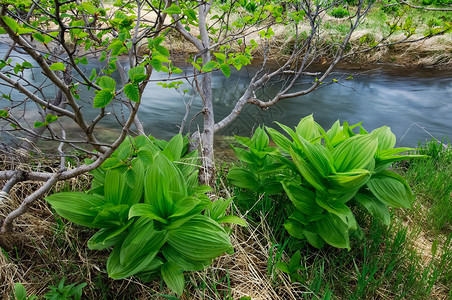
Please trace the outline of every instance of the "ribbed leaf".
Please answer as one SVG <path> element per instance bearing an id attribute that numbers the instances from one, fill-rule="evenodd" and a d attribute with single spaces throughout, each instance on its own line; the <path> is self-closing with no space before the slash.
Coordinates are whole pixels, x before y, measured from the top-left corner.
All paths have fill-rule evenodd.
<path id="1" fill-rule="evenodd" d="M 293 148 L 290 149 L 290 154 L 292 158 L 292 159 L 303 178 L 311 184 L 314 188 L 319 190 L 321 191 L 325 191 L 326 189 L 323 182 L 322 177 L 309 163 L 304 160 L 298 152 L 295 152 Z"/>
<path id="2" fill-rule="evenodd" d="M 391 149 L 395 146 L 396 142 L 396 136 L 392 133 L 390 128 L 387 126 L 383 126 L 372 131 L 370 135 L 376 136 L 378 139 L 378 148 L 380 151 L 384 150 Z"/>
<path id="3" fill-rule="evenodd" d="M 373 158 L 376 152 L 378 144 L 378 139 L 371 135 L 360 135 L 349 138 L 333 150 L 334 165 L 337 172 L 348 172 L 355 169 L 364 169 L 369 163 Z"/>
<path id="4" fill-rule="evenodd" d="M 367 184 L 370 190 L 377 198 L 388 206 L 397 207 L 410 208 L 412 201 L 412 195 L 411 190 L 405 179 L 393 172 L 387 171 L 383 171 L 378 174 L 372 177 Z"/>
<path id="5" fill-rule="evenodd" d="M 153 205 L 161 218 L 166 218 L 174 212 L 174 205 L 178 200 L 187 196 L 187 188 L 186 183 L 179 169 L 162 154 L 157 154 L 154 160 L 154 164 L 148 168 L 145 178 L 145 203 Z"/>
<path id="6" fill-rule="evenodd" d="M 116 169 L 111 169 L 106 171 L 105 178 L 104 192 L 105 196 L 105 200 L 109 203 L 115 204 L 116 205 L 121 204 L 121 200 L 124 188 L 125 179 L 124 178 L 123 173 Z"/>
<path id="7" fill-rule="evenodd" d="M 371 177 L 371 173 L 366 170 L 352 170 L 354 171 L 338 173 L 328 176 L 327 179 L 330 184 L 331 189 L 335 192 L 349 192 L 358 189 L 365 184 L 366 184 Z"/>
<path id="8" fill-rule="evenodd" d="M 232 184 L 240 188 L 252 189 L 253 190 L 257 189 L 259 187 L 259 183 L 255 174 L 243 168 L 233 167 L 228 173 L 227 177 L 231 184 Z"/>
<path id="9" fill-rule="evenodd" d="M 355 197 L 356 201 L 366 208 L 367 211 L 375 218 L 382 222 L 383 224 L 388 225 L 390 224 L 390 214 L 386 205 L 382 202 L 372 195 L 365 193 L 367 194 L 361 193 L 359 193 L 355 195 Z"/>
<path id="10" fill-rule="evenodd" d="M 309 141 L 316 138 L 320 136 L 320 132 L 318 130 L 316 122 L 315 122 L 312 114 L 301 119 L 299 123 L 296 128 L 296 133 L 305 139 Z"/>
<path id="11" fill-rule="evenodd" d="M 136 260 L 150 252 L 158 252 L 165 243 L 167 239 L 167 235 L 166 231 L 161 231 L 155 230 L 153 221 L 143 218 L 135 222 L 131 228 L 121 247 L 120 256 L 120 263 L 124 266 L 131 264 Z"/>
<path id="12" fill-rule="evenodd" d="M 184 278 L 183 271 L 178 265 L 170 261 L 167 262 L 161 266 L 161 272 L 163 279 L 168 287 L 174 292 L 180 296 L 183 292 L 185 284 Z"/>
<path id="13" fill-rule="evenodd" d="M 283 187 L 287 195 L 291 201 L 298 210 L 304 214 L 309 215 L 319 215 L 323 212 L 322 208 L 318 206 L 315 200 L 316 196 L 314 192 L 301 186 L 294 184 L 290 182 L 283 182 Z"/>
<path id="14" fill-rule="evenodd" d="M 99 196 L 77 192 L 61 192 L 61 193 L 50 195 L 45 198 L 47 202 L 49 202 L 59 215 L 77 224 L 88 227 L 96 227 L 93 224 L 94 220 L 98 213 L 98 211 L 94 208 L 100 207 L 105 204 L 105 200 Z"/>
<path id="15" fill-rule="evenodd" d="M 166 244 L 162 249 L 162 253 L 168 262 L 169 261 L 173 262 L 182 268 L 183 270 L 188 271 L 199 271 L 204 269 L 209 266 L 212 262 L 212 260 L 210 259 L 204 261 L 194 260 L 190 260 L 177 251 L 172 247 L 170 245 Z"/>
<path id="16" fill-rule="evenodd" d="M 251 141 L 254 145 L 254 148 L 259 151 L 261 151 L 267 147 L 268 147 L 269 141 L 269 139 L 267 135 L 263 129 L 259 127 L 255 130 L 255 131 L 252 138 L 251 137 Z"/>
<path id="17" fill-rule="evenodd" d="M 291 143 L 289 139 L 274 129 L 269 127 L 266 127 L 266 129 L 271 138 L 278 147 L 282 150 L 287 153 L 289 153 L 291 147 Z"/>
<path id="18" fill-rule="evenodd" d="M 300 135 L 299 139 L 301 143 L 301 148 L 309 160 L 309 161 L 322 176 L 324 177 L 334 172 L 335 172 L 333 162 L 332 164 L 333 158 L 330 152 L 323 145 L 319 144 L 312 144 L 301 136 Z"/>
<path id="19" fill-rule="evenodd" d="M 181 157 L 184 146 L 182 134 L 177 134 L 170 140 L 165 148 L 162 152 L 170 161 L 179 161 Z"/>
<path id="20" fill-rule="evenodd" d="M 348 232 L 348 226 L 340 218 L 333 214 L 327 213 L 325 217 L 315 223 L 315 230 L 322 238 L 326 242 L 331 245 L 338 248 L 345 248 L 350 249 L 350 244 Z"/>
<path id="21" fill-rule="evenodd" d="M 132 206 L 129 211 L 129 218 L 138 217 L 144 217 L 152 220 L 156 220 L 164 224 L 166 224 L 169 222 L 165 219 L 161 218 L 158 214 L 159 212 L 155 210 L 155 208 L 151 205 L 143 203 L 139 203 Z"/>
<path id="22" fill-rule="evenodd" d="M 102 89 L 107 89 L 113 92 L 115 91 L 116 86 L 116 82 L 113 78 L 106 76 L 102 76 L 97 79 L 96 82 Z"/>
<path id="23" fill-rule="evenodd" d="M 133 222 L 131 219 L 129 222 L 121 227 L 111 228 L 105 228 L 100 230 L 96 233 L 88 240 L 87 245 L 89 249 L 94 250 L 102 250 L 113 246 L 122 242 L 126 235 L 122 234 Z"/>
<path id="24" fill-rule="evenodd" d="M 192 260 L 204 261 L 213 259 L 221 255 L 232 247 L 230 243 L 228 235 L 219 224 L 207 217 L 202 215 L 198 215 L 187 222 L 182 226 L 170 231 L 167 243 L 187 259 Z"/>
<path id="25" fill-rule="evenodd" d="M 151 264 L 158 252 L 157 251 L 149 252 L 145 252 L 145 254 L 136 259 L 123 264 L 120 263 L 120 255 L 121 247 L 116 246 L 111 253 L 107 261 L 107 271 L 110 277 L 114 279 L 121 279 L 129 277 L 134 275 L 140 272 L 146 268 L 150 264 Z"/>

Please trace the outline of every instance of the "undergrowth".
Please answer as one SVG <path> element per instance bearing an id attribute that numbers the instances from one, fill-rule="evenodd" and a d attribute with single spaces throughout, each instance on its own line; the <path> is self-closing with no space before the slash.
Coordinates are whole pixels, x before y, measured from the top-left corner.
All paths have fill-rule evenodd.
<path id="1" fill-rule="evenodd" d="M 413 208 L 392 210 L 392 225 L 388 227 L 374 220 L 357 207 L 354 212 L 365 231 L 362 239 L 352 239 L 351 251 L 329 247 L 319 250 L 289 236 L 282 225 L 289 212 L 288 200 L 283 196 L 262 197 L 256 204 L 242 203 L 236 199 L 230 208 L 234 213 L 246 219 L 249 224 L 247 228 L 233 227 L 231 238 L 236 253 L 218 258 L 211 267 L 203 271 L 191 273 L 185 277 L 187 292 L 180 299 L 265 299 L 450 299 L 452 295 L 452 223 L 450 210 L 452 198 L 452 151 L 448 147 L 432 142 L 418 148 L 421 154 L 428 154 L 431 158 L 394 166 L 410 183 L 416 196 Z M 12 299 L 14 283 L 21 282 L 29 294 L 35 294 L 41 297 L 65 278 L 65 284 L 86 283 L 83 292 L 83 299 L 176 299 L 159 279 L 147 285 L 135 278 L 120 280 L 109 280 L 105 268 L 108 251 L 89 251 L 85 244 L 93 233 L 91 229 L 76 226 L 56 216 L 44 202 L 38 202 L 16 225 L 16 231 L 9 236 L 2 236 L 0 243 L 0 299 Z M 232 196 L 239 191 L 229 186 L 225 177 L 230 165 L 224 165 L 218 177 L 215 198 Z M 297 282 L 291 282 L 290 276 L 281 270 L 281 263 L 288 263 L 298 250 L 300 254 L 297 270 Z M 27 183 L 12 194 L 2 205 L 17 206 L 21 195 L 34 187 Z M 65 191 L 82 189 L 80 179 L 60 185 Z"/>

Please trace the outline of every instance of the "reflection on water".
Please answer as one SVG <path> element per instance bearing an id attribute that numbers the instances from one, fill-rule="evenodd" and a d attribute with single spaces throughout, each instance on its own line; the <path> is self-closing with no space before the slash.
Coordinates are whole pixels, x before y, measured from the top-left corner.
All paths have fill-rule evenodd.
<path id="1" fill-rule="evenodd" d="M 337 119 L 353 124 L 364 121 L 363 126 L 369 131 L 384 125 L 390 126 L 398 138 L 400 146 L 416 146 L 418 141 L 429 139 L 433 136 L 439 139 L 443 137 L 452 137 L 452 87 L 451 72 L 425 71 L 410 72 L 391 70 L 375 70 L 353 75 L 353 80 L 344 80 L 337 83 L 325 84 L 311 94 L 297 98 L 283 100 L 277 105 L 265 111 L 253 106 L 247 106 L 237 120 L 219 134 L 227 134 L 248 135 L 258 125 L 278 126 L 271 121 L 277 121 L 292 127 L 303 117 L 313 113 L 315 120 L 328 129 Z M 188 91 L 184 97 L 174 90 L 165 89 L 156 82 L 150 82 L 143 95 L 139 116 L 147 132 L 159 138 L 169 138 L 179 131 L 179 124 L 185 113 L 184 101 L 188 101 L 193 91 Z M 250 77 L 246 69 L 239 73 L 233 73 L 228 80 L 220 72 L 213 75 L 213 96 L 215 111 L 215 119 L 219 121 L 228 114 L 245 89 Z M 81 91 L 81 100 L 84 105 L 88 120 L 93 119 L 97 110 L 91 109 L 93 92 Z M 193 103 L 188 123 L 192 123 L 189 130 L 194 131 L 201 122 L 202 115 L 189 122 L 201 109 L 201 100 L 198 96 Z M 260 97 L 264 98 L 277 92 L 279 87 L 277 83 L 266 86 L 260 93 Z M 116 120 L 112 115 L 100 123 L 107 128 L 115 128 Z M 42 80 L 42 75 L 36 68 L 33 73 L 25 74 L 29 79 Z M 295 88 L 300 89 L 305 88 L 314 79 L 310 77 L 305 79 Z M 337 71 L 330 78 L 346 78 L 345 71 Z M 153 73 L 152 80 L 167 78 L 167 74 Z M 55 91 L 50 86 L 46 91 L 50 97 Z M 5 46 L 0 46 L 0 57 L 4 56 Z M 1 87 L 1 93 L 10 93 L 12 90 Z M 112 74 L 119 84 L 120 80 L 118 74 Z M 121 116 L 120 107 L 114 107 L 115 111 Z M 12 91 L 14 97 L 19 97 L 16 92 Z M 190 87 L 185 85 L 181 90 Z M 4 106 L 0 101 L 0 109 Z M 96 66 L 93 62 L 90 67 Z"/>

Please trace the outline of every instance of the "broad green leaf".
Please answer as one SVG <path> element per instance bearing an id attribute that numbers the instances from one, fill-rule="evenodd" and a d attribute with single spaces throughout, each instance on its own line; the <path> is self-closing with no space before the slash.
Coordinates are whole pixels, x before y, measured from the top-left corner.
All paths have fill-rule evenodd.
<path id="1" fill-rule="evenodd" d="M 155 45 L 155 50 L 159 53 L 164 57 L 169 57 L 170 55 L 170 54 L 167 48 L 163 46 L 159 45 L 157 45 L 156 47 Z M 166 61 L 169 62 L 169 60 Z"/>
<path id="2" fill-rule="evenodd" d="M 187 196 L 187 187 L 186 182 L 179 169 L 162 154 L 157 154 L 154 160 L 154 164 L 148 168 L 145 178 L 145 203 L 155 206 L 156 211 L 160 217 L 165 218 L 171 215 L 174 211 L 175 202 Z"/>
<path id="3" fill-rule="evenodd" d="M 328 197 L 328 195 L 318 195 L 316 198 L 316 203 L 323 208 L 332 214 L 333 214 L 340 218 L 342 222 L 348 225 L 348 230 L 357 230 L 357 224 L 354 216 L 352 212 L 348 206 L 342 202 L 337 200 L 333 198 Z"/>
<path id="4" fill-rule="evenodd" d="M 251 137 L 251 141 L 254 145 L 254 148 L 259 151 L 261 151 L 268 147 L 269 141 L 269 139 L 267 135 L 263 129 L 259 127 L 258 127 L 253 135 L 252 139 Z"/>
<path id="5" fill-rule="evenodd" d="M 180 14 L 182 12 L 180 7 L 175 4 L 172 4 L 172 5 L 164 10 L 163 13 L 172 14 Z"/>
<path id="6" fill-rule="evenodd" d="M 231 70 L 229 65 L 225 63 L 221 63 L 223 64 L 220 64 L 220 68 L 224 75 L 228 78 L 229 78 L 231 74 Z"/>
<path id="7" fill-rule="evenodd" d="M 42 127 L 48 125 L 44 122 L 36 121 L 34 124 L 34 128 L 37 128 Z"/>
<path id="8" fill-rule="evenodd" d="M 135 80 L 141 76 L 139 75 L 145 75 L 145 68 L 142 66 L 136 66 L 138 67 L 131 68 L 128 72 L 128 74 L 130 81 L 135 82 L 137 81 Z"/>
<path id="9" fill-rule="evenodd" d="M 371 177 L 371 173 L 366 170 L 355 170 L 348 172 L 336 173 L 327 177 L 328 182 L 329 182 L 332 193 L 337 193 L 350 192 L 358 189 L 365 184 L 366 184 Z"/>
<path id="10" fill-rule="evenodd" d="M 302 176 L 307 181 L 316 189 L 321 191 L 325 191 L 326 189 L 321 175 L 307 162 L 301 157 L 301 155 L 292 148 L 290 150 L 290 154 L 295 165 Z"/>
<path id="11" fill-rule="evenodd" d="M 32 64 L 29 62 L 26 61 L 22 63 L 22 67 L 27 68 L 33 68 L 34 67 L 33 64 Z"/>
<path id="12" fill-rule="evenodd" d="M 127 213 L 129 206 L 125 204 L 117 205 L 113 205 L 109 203 L 101 207 L 103 208 L 98 208 L 99 210 L 98 214 L 92 223 L 98 228 L 110 228 L 115 227 L 122 226 L 127 218 Z"/>
<path id="13" fill-rule="evenodd" d="M 103 77 L 99 77 L 96 82 L 102 89 L 107 89 L 113 92 L 115 91 L 116 83 L 116 82 L 113 78 L 106 76 L 101 76 Z"/>
<path id="14" fill-rule="evenodd" d="M 221 255 L 232 247 L 228 235 L 219 224 L 207 217 L 199 214 L 184 224 L 184 225 L 169 231 L 167 243 L 188 260 L 202 261 L 211 260 Z"/>
<path id="15" fill-rule="evenodd" d="M 167 240 L 168 236 L 166 231 L 159 231 L 154 228 L 154 221 L 145 218 L 141 218 L 133 224 L 128 234 L 120 248 L 120 262 L 122 266 L 133 265 L 136 260 L 140 260 L 141 258 L 149 253 L 157 253 Z"/>
<path id="16" fill-rule="evenodd" d="M 301 119 L 299 123 L 296 128 L 296 133 L 305 139 L 309 141 L 320 136 L 320 132 L 318 130 L 316 122 L 315 122 L 312 114 Z"/>
<path id="17" fill-rule="evenodd" d="M 217 221 L 217 219 L 225 215 L 225 213 L 227 209 L 232 201 L 232 198 L 230 198 L 226 200 L 222 199 L 218 199 L 210 204 L 207 210 L 208 216 L 214 220 Z"/>
<path id="18" fill-rule="evenodd" d="M 63 63 L 59 62 L 55 63 L 53 63 L 53 64 L 49 66 L 49 69 L 53 71 L 64 71 L 65 69 L 65 65 Z"/>
<path id="19" fill-rule="evenodd" d="M 173 262 L 169 261 L 167 262 L 161 266 L 161 271 L 162 277 L 168 287 L 174 292 L 180 296 L 183 292 L 185 284 L 183 272 L 183 270 L 176 264 Z"/>
<path id="20" fill-rule="evenodd" d="M 227 58 L 225 54 L 223 53 L 213 53 L 214 55 L 218 60 L 222 62 L 226 61 Z"/>
<path id="21" fill-rule="evenodd" d="M 217 67 L 218 63 L 214 61 L 211 61 L 207 62 L 204 66 L 203 64 L 202 71 L 203 72 L 209 72 L 213 70 L 213 69 Z"/>
<path id="22" fill-rule="evenodd" d="M 320 215 L 323 211 L 323 209 L 317 205 L 316 200 L 315 202 L 316 194 L 312 191 L 299 185 L 286 181 L 282 183 L 282 184 L 285 191 L 287 195 L 295 207 L 301 212 L 309 216 L 314 215 Z"/>
<path id="23" fill-rule="evenodd" d="M 230 223 L 235 224 L 246 227 L 247 225 L 246 221 L 237 216 L 229 215 L 218 218 L 216 221 L 219 223 Z"/>
<path id="24" fill-rule="evenodd" d="M 171 214 L 170 218 L 175 217 L 186 215 L 192 211 L 200 201 L 198 198 L 194 197 L 185 197 L 176 202 L 175 203 L 175 207 L 172 214 Z"/>
<path id="25" fill-rule="evenodd" d="M 110 278 L 117 279 L 123 279 L 134 275 L 140 272 L 146 268 L 155 258 L 158 252 L 159 251 L 147 251 L 141 256 L 134 260 L 128 261 L 123 264 L 120 263 L 120 253 L 122 248 L 118 246 L 111 252 L 107 262 L 107 271 Z"/>
<path id="26" fill-rule="evenodd" d="M 94 15 L 97 11 L 97 10 L 91 3 L 87 2 L 82 2 L 81 4 L 85 11 L 87 11 L 89 14 Z"/>
<path id="27" fill-rule="evenodd" d="M 124 86 L 124 92 L 127 97 L 131 100 L 135 102 L 139 102 L 140 100 L 140 94 L 138 85 L 134 83 L 129 83 Z"/>
<path id="28" fill-rule="evenodd" d="M 424 159 L 429 157 L 426 155 L 394 155 L 392 156 L 379 156 L 375 159 L 377 167 L 378 166 L 385 165 L 400 161 L 412 159 Z"/>
<path id="29" fill-rule="evenodd" d="M 373 158 L 376 152 L 378 144 L 378 140 L 375 136 L 371 135 L 359 135 L 350 138 L 346 140 L 338 146 L 333 150 L 334 165 L 337 172 L 348 172 L 355 169 L 364 169 L 369 163 Z"/>
<path id="30" fill-rule="evenodd" d="M 107 106 L 112 100 L 114 96 L 114 93 L 108 89 L 104 89 L 97 92 L 95 98 L 94 97 L 93 107 L 96 108 L 101 108 Z"/>
<path id="31" fill-rule="evenodd" d="M 291 236 L 302 240 L 306 238 L 304 234 L 303 233 L 305 226 L 300 222 L 294 219 L 288 219 L 284 222 L 284 226 L 287 231 Z"/>
<path id="32" fill-rule="evenodd" d="M 390 224 L 390 214 L 388 209 L 386 205 L 382 202 L 372 195 L 367 193 L 359 193 L 355 195 L 355 197 L 356 201 L 360 204 L 365 207 L 368 212 L 375 218 L 382 222 L 383 224 L 388 225 Z"/>
<path id="33" fill-rule="evenodd" d="M 387 126 L 383 126 L 372 131 L 371 134 L 372 135 L 376 136 L 378 139 L 378 148 L 380 151 L 394 148 L 394 147 L 396 143 L 396 136 L 392 133 L 390 128 Z"/>
<path id="34" fill-rule="evenodd" d="M 315 222 L 315 230 L 322 238 L 326 242 L 331 245 L 338 248 L 343 248 L 350 249 L 350 244 L 348 232 L 348 228 L 347 224 L 343 222 L 340 218 L 333 214 L 327 213 L 324 218 Z"/>
<path id="35" fill-rule="evenodd" d="M 170 161 L 179 161 L 182 155 L 182 153 L 184 146 L 183 138 L 181 134 L 177 134 L 169 141 L 165 148 L 162 152 Z"/>
<path id="36" fill-rule="evenodd" d="M 87 243 L 88 248 L 92 250 L 102 250 L 113 246 L 121 243 L 126 236 L 123 232 L 134 222 L 131 220 L 124 225 L 120 227 L 106 228 L 101 229 L 90 238 Z"/>
<path id="37" fill-rule="evenodd" d="M 15 20 L 7 16 L 2 16 L 3 21 L 15 32 L 17 33 L 19 29 L 20 26 L 19 25 Z"/>
<path id="38" fill-rule="evenodd" d="M 243 162 L 254 164 L 256 163 L 255 157 L 249 152 L 244 149 L 239 147 L 234 147 L 232 144 L 231 147 L 233 150 L 238 159 Z"/>
<path id="39" fill-rule="evenodd" d="M 319 249 L 321 249 L 324 245 L 324 241 L 320 236 L 319 234 L 314 231 L 311 227 L 314 227 L 312 226 L 307 226 L 302 232 L 308 242 L 313 246 Z"/>
<path id="40" fill-rule="evenodd" d="M 93 224 L 94 220 L 98 213 L 98 211 L 94 208 L 100 207 L 105 204 L 105 200 L 99 196 L 77 192 L 60 192 L 62 193 L 53 194 L 45 198 L 48 203 L 54 208 L 59 215 L 77 224 L 88 227 L 95 227 Z"/>
<path id="41" fill-rule="evenodd" d="M 122 196 L 124 188 L 124 181 L 123 173 L 116 169 L 106 170 L 105 177 L 105 181 L 104 190 L 105 198 L 106 202 L 111 203 L 115 205 L 118 205 L 122 203 Z"/>
<path id="42" fill-rule="evenodd" d="M 280 149 L 287 153 L 289 153 L 290 152 L 291 144 L 290 140 L 282 134 L 275 130 L 275 129 L 268 127 L 266 127 L 266 129 L 271 138 Z"/>
<path id="43" fill-rule="evenodd" d="M 27 294 L 25 289 L 23 285 L 19 283 L 15 283 L 14 290 L 15 288 L 15 293 L 14 295 L 16 300 L 27 300 Z"/>
<path id="44" fill-rule="evenodd" d="M 292 255 L 292 256 L 289 262 L 288 266 L 291 273 L 301 269 L 303 269 L 303 267 L 301 265 L 301 255 L 299 250 Z"/>
<path id="45" fill-rule="evenodd" d="M 232 184 L 240 188 L 250 189 L 254 190 L 258 188 L 259 187 L 259 183 L 255 174 L 243 168 L 233 167 L 228 173 L 227 177 L 231 184 Z"/>
<path id="46" fill-rule="evenodd" d="M 167 220 L 162 218 L 158 215 L 158 211 L 156 211 L 152 205 L 141 203 L 139 203 L 132 206 L 129 211 L 129 218 L 137 217 L 144 217 L 152 220 L 156 220 L 164 224 L 168 224 Z"/>
<path id="47" fill-rule="evenodd" d="M 411 205 L 413 199 L 410 187 L 409 186 L 404 178 L 391 171 L 383 171 L 378 174 L 372 177 L 367 184 L 367 185 L 370 190 L 377 198 L 388 206 L 397 207 L 409 208 Z"/>
<path id="48" fill-rule="evenodd" d="M 335 172 L 334 166 L 332 162 L 333 158 L 330 152 L 323 145 L 319 144 L 312 144 L 305 139 L 304 137 L 300 136 L 299 138 L 301 145 L 300 145 L 303 152 L 309 160 L 310 163 L 314 166 L 318 173 L 320 173 L 322 177 L 324 177 L 334 172 Z"/>
<path id="49" fill-rule="evenodd" d="M 186 258 L 169 245 L 165 244 L 162 249 L 162 253 L 168 262 L 169 261 L 173 262 L 179 266 L 184 270 L 189 271 L 199 271 L 204 269 L 209 266 L 212 262 L 212 260 L 211 259 L 203 261 L 195 260 L 191 260 L 187 258 Z"/>

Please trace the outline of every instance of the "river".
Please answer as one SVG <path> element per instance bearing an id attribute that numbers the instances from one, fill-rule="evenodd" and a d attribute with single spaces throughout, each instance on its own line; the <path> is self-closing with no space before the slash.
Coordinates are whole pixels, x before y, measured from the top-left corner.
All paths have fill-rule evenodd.
<path id="1" fill-rule="evenodd" d="M 336 70 L 320 88 L 306 96 L 284 100 L 268 110 L 262 110 L 253 106 L 247 106 L 238 118 L 219 134 L 224 135 L 249 135 L 255 127 L 263 124 L 277 128 L 273 121 L 277 121 L 292 127 L 296 125 L 302 117 L 313 113 L 316 121 L 327 129 L 338 119 L 354 124 L 363 121 L 363 127 L 369 131 L 384 125 L 388 125 L 397 136 L 399 146 L 416 146 L 418 142 L 433 139 L 452 138 L 452 72 L 429 70 L 418 70 L 414 71 L 395 67 L 377 67 L 367 71 L 345 70 Z M 143 95 L 139 116 L 147 132 L 159 138 L 167 139 L 178 132 L 180 122 L 185 112 L 184 99 L 188 102 L 193 92 L 185 84 L 181 89 L 189 89 L 184 97 L 176 91 L 159 86 L 156 81 L 167 78 L 166 74 L 155 72 Z M 226 78 L 219 72 L 213 74 L 213 95 L 216 120 L 220 120 L 228 114 L 246 87 L 253 72 L 253 67 L 232 73 L 230 79 Z M 44 78 L 36 67 L 24 75 L 32 80 L 39 81 Z M 189 120 L 201 110 L 201 101 L 198 96 L 193 103 Z M 279 87 L 276 82 L 265 87 L 261 96 L 272 95 Z M 115 127 L 116 118 L 110 117 L 101 123 L 109 132 Z M 315 78 L 306 76 L 297 88 L 304 88 Z M 81 99 L 89 100 L 93 96 L 92 92 L 81 91 Z M 191 131 L 195 130 L 201 122 L 202 115 L 191 123 Z M 0 87 L 1 93 L 11 93 L 15 97 L 19 97 L 16 92 Z M 88 119 L 94 117 L 95 110 L 87 106 Z M 0 58 L 7 49 L 5 45 L 0 44 Z M 96 66 L 94 62 L 87 66 L 87 71 Z M 0 110 L 6 105 L 4 98 L 0 103 Z M 118 74 L 112 74 L 115 79 L 120 82 Z M 48 89 L 49 96 L 53 93 L 53 88 Z M 339 83 L 334 83 L 332 79 L 338 79 Z M 13 61 L 21 61 L 17 56 Z M 351 74 L 354 79 L 346 79 Z"/>

